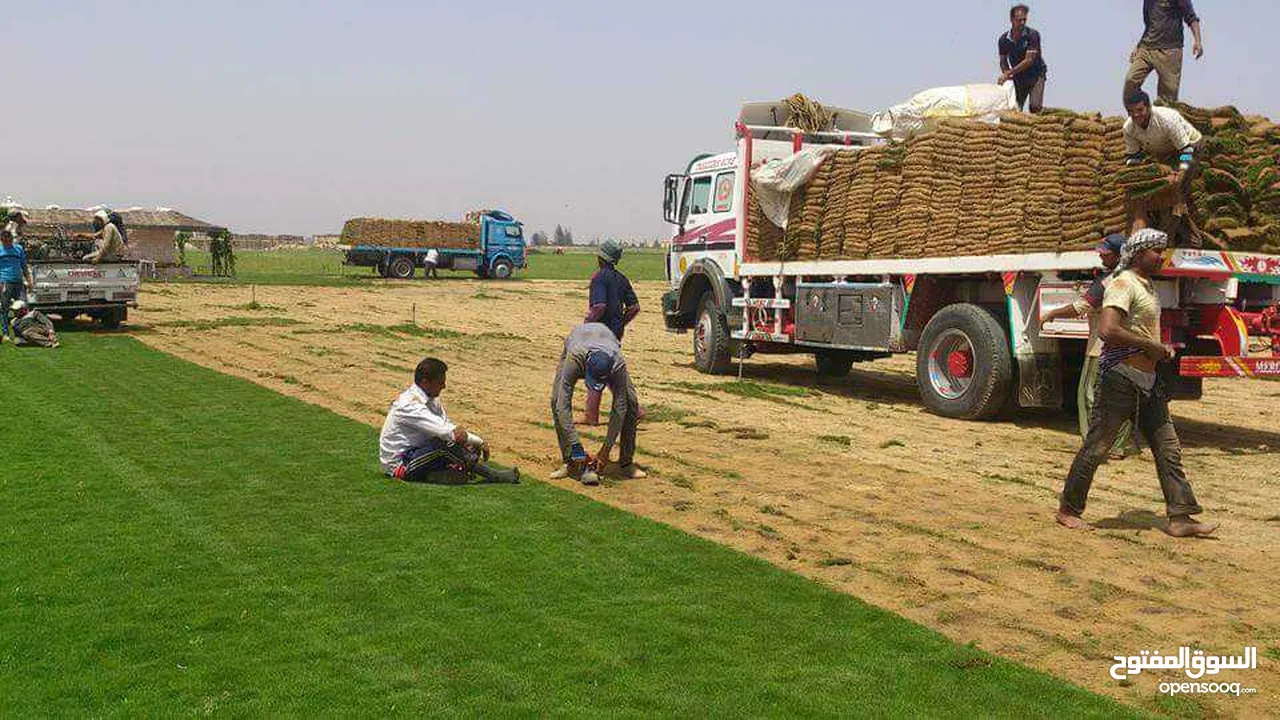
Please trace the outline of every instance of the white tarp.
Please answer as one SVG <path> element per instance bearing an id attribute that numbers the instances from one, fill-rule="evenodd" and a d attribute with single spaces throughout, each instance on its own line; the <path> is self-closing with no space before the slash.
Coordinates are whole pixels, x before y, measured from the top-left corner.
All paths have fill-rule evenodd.
<path id="1" fill-rule="evenodd" d="M 875 114 L 872 120 L 874 133 L 897 139 L 905 139 L 933 128 L 939 120 L 949 117 L 966 117 L 995 123 L 1002 111 L 1017 110 L 1014 82 L 1010 81 L 1003 85 L 981 84 L 933 88 L 919 93 L 906 102 Z"/>
<path id="2" fill-rule="evenodd" d="M 810 146 L 786 158 L 768 160 L 750 173 L 753 187 L 766 217 L 779 227 L 786 229 L 789 206 L 792 192 L 809 181 L 826 158 L 838 149 L 832 146 Z"/>

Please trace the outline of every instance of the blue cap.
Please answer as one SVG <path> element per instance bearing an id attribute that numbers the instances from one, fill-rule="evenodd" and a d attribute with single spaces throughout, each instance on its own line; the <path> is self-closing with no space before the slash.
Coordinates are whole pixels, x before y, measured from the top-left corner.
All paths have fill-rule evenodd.
<path id="1" fill-rule="evenodd" d="M 587 356 L 585 383 L 588 389 L 598 392 L 603 390 L 612 374 L 615 360 L 611 354 L 603 351 L 593 351 Z"/>
<path id="2" fill-rule="evenodd" d="M 1113 252 L 1119 254 L 1122 250 L 1128 238 L 1123 233 L 1114 233 L 1107 236 L 1098 244 L 1097 249 L 1099 252 L 1106 251 Z"/>

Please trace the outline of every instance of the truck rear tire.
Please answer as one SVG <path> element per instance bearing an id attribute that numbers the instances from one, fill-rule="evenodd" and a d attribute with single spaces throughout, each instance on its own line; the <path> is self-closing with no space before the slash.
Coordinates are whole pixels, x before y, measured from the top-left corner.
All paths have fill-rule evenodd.
<path id="1" fill-rule="evenodd" d="M 121 308 L 111 308 L 104 311 L 101 317 L 103 328 L 107 330 L 114 330 L 118 329 L 127 316 L 127 308 L 119 307 Z"/>
<path id="2" fill-rule="evenodd" d="M 1013 376 L 1013 362 L 1007 334 L 996 318 L 980 307 L 970 304 L 958 304 L 943 308 L 927 324 L 922 334 L 917 355 L 916 379 L 923 403 L 930 411 L 945 417 L 961 419 L 985 419 L 997 416 L 1012 390 Z"/>
<path id="3" fill-rule="evenodd" d="M 493 278 L 503 280 L 511 278 L 513 273 L 513 266 L 507 259 L 499 259 L 493 264 L 491 274 Z"/>
<path id="4" fill-rule="evenodd" d="M 730 364 L 729 344 L 730 336 L 727 320 L 722 309 L 717 304 L 713 293 L 707 291 L 700 300 L 696 325 L 692 334 L 695 366 L 699 371 L 709 374 L 724 374 L 729 370 Z"/>
<path id="5" fill-rule="evenodd" d="M 400 279 L 409 279 L 413 277 L 414 271 L 414 263 L 409 257 L 396 257 L 389 262 L 388 269 L 388 275 L 393 278 Z"/>
<path id="6" fill-rule="evenodd" d="M 839 351 L 821 351 L 814 354 L 818 375 L 837 378 L 848 376 L 855 358 L 851 354 Z"/>

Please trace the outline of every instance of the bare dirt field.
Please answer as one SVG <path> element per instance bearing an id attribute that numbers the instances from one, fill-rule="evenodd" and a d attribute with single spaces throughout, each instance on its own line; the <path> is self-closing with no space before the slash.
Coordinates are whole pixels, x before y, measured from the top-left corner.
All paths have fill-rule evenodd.
<path id="1" fill-rule="evenodd" d="M 1280 576 L 1280 383 L 1210 380 L 1203 402 L 1174 404 L 1190 478 L 1209 519 L 1223 523 L 1218 540 L 1173 540 L 1156 529 L 1164 510 L 1149 454 L 1101 468 L 1087 515 L 1101 530 L 1077 535 L 1053 525 L 1056 496 L 1079 441 L 1073 418 L 1040 414 L 997 423 L 956 422 L 925 413 L 916 398 L 912 355 L 857 367 L 846 381 L 819 380 L 808 357 L 754 358 L 745 365 L 745 384 L 699 374 L 691 365 L 688 337 L 664 333 L 658 309 L 661 283 L 639 283 L 644 312 L 625 338 L 628 362 L 649 416 L 641 426 L 639 461 L 652 477 L 586 489 L 565 481 L 565 487 L 764 559 L 979 646 L 1137 705 L 1152 708 L 1159 681 L 1189 681 L 1181 672 L 1146 672 L 1121 685 L 1107 674 L 1115 656 L 1152 650 L 1174 655 L 1183 644 L 1214 654 L 1239 655 L 1245 646 L 1258 646 L 1259 669 L 1204 678 L 1258 688 L 1256 696 L 1197 699 L 1199 711 L 1243 716 L 1280 715 L 1280 605 L 1274 595 Z M 453 417 L 488 437 L 498 458 L 542 478 L 559 462 L 549 409 L 550 386 L 563 335 L 585 312 L 585 284 L 551 281 L 508 283 L 450 280 L 363 288 L 260 287 L 251 306 L 249 288 L 149 284 L 130 326 L 139 339 L 159 349 L 376 425 L 422 355 L 438 355 L 452 366 L 445 401 Z"/>

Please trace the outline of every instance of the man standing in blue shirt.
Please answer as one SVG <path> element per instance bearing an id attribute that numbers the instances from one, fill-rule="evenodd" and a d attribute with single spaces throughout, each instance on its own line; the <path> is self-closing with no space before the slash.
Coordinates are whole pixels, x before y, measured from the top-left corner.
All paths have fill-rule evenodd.
<path id="1" fill-rule="evenodd" d="M 31 275 L 23 245 L 15 243 L 12 231 L 6 228 L 0 231 L 0 322 L 2 322 L 2 334 L 0 343 L 10 338 L 10 307 L 15 300 L 27 301 L 27 288 L 32 285 Z"/>
<path id="2" fill-rule="evenodd" d="M 1029 9 L 1024 3 L 1012 7 L 1010 13 L 1011 30 L 998 38 L 998 51 L 1002 73 L 996 83 L 1001 85 L 1010 80 L 1014 82 L 1018 107 L 1023 110 L 1030 100 L 1029 112 L 1035 114 L 1042 111 L 1047 72 L 1047 66 L 1043 57 L 1040 33 L 1027 25 Z"/>
<path id="3" fill-rule="evenodd" d="M 628 278 L 615 268 L 623 254 L 622 245 L 612 240 L 601 243 L 597 256 L 599 269 L 591 279 L 589 294 L 588 313 L 584 319 L 586 323 L 597 322 L 608 326 L 621 343 L 626 325 L 634 319 L 640 310 L 637 297 Z"/>

